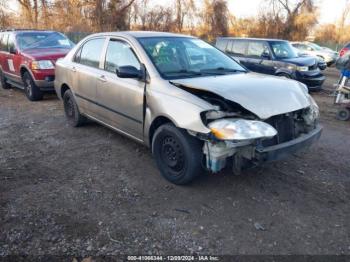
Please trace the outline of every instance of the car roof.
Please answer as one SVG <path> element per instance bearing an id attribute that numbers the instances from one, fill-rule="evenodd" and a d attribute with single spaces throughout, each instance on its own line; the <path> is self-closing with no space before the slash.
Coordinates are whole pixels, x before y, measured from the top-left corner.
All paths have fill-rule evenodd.
<path id="1" fill-rule="evenodd" d="M 42 30 L 28 29 L 15 29 L 13 30 L 4 30 L 0 31 L 0 33 L 33 33 L 38 32 L 49 33 L 53 33 L 57 31 L 46 30 Z"/>
<path id="2" fill-rule="evenodd" d="M 123 36 L 127 36 L 135 38 L 142 38 L 161 37 L 182 37 L 195 38 L 192 36 L 187 35 L 172 33 L 167 32 L 147 31 L 121 31 L 119 32 L 106 32 L 94 34 L 95 36 L 99 35 L 102 36 L 100 35 L 106 36 L 104 35 Z"/>
<path id="3" fill-rule="evenodd" d="M 261 41 L 273 41 L 288 42 L 288 40 L 279 39 L 267 38 L 253 38 L 237 37 L 220 37 L 216 38 L 219 40 L 220 39 L 225 39 L 240 40 L 244 40 Z"/>
<path id="4" fill-rule="evenodd" d="M 290 43 L 295 44 L 309 44 L 313 42 L 305 41 L 294 41 Z"/>

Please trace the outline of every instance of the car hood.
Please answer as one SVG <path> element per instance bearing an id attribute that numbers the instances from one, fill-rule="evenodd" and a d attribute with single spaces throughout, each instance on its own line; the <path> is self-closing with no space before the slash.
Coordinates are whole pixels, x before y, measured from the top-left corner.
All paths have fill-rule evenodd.
<path id="1" fill-rule="evenodd" d="M 282 59 L 283 62 L 286 62 L 294 64 L 298 66 L 313 66 L 316 62 L 316 61 L 315 57 L 309 56 L 300 56 L 302 57 L 290 58 L 286 59 Z"/>
<path id="2" fill-rule="evenodd" d="M 310 106 L 307 90 L 297 81 L 274 77 L 253 73 L 241 73 L 237 74 L 218 76 L 203 77 L 184 79 L 172 80 L 171 83 L 186 89 L 187 88 L 201 90 L 213 93 L 238 104 L 256 115 L 261 119 L 267 119 L 273 116 L 290 112 L 305 108 Z"/>
<path id="3" fill-rule="evenodd" d="M 65 56 L 70 50 L 71 49 L 61 48 L 47 48 L 43 49 L 30 49 L 22 51 L 23 54 L 29 57 L 34 60 L 53 60 L 55 61 L 60 58 L 65 57 Z"/>

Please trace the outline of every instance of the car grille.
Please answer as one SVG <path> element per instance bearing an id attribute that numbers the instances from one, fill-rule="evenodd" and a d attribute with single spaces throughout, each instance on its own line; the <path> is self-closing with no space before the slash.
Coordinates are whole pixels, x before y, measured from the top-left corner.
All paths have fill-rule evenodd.
<path id="1" fill-rule="evenodd" d="M 299 135 L 296 130 L 295 126 L 294 113 L 289 113 L 291 114 L 287 114 L 274 116 L 265 121 L 267 123 L 274 127 L 277 130 L 278 134 L 274 137 L 270 139 L 264 140 L 262 142 L 262 146 L 266 147 L 276 145 L 282 143 L 287 142 L 294 139 Z"/>

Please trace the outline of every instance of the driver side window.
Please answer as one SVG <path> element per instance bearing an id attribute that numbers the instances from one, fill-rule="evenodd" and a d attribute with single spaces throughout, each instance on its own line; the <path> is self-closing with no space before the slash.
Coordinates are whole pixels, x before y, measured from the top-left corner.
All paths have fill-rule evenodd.
<path id="1" fill-rule="evenodd" d="M 105 62 L 104 67 L 105 70 L 110 72 L 115 73 L 119 66 L 132 66 L 140 70 L 141 66 L 139 61 L 136 56 L 129 44 L 125 42 L 119 40 L 111 39 L 109 42 L 107 49 Z"/>

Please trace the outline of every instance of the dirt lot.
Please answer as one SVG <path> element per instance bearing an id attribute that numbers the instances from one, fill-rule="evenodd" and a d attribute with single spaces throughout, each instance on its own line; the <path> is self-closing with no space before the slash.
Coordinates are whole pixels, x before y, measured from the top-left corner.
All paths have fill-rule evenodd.
<path id="1" fill-rule="evenodd" d="M 307 152 L 295 155 L 284 161 L 267 165 L 260 170 L 252 170 L 236 177 L 228 172 L 203 177 L 189 186 L 174 186 L 165 181 L 160 175 L 148 149 L 100 125 L 92 124 L 75 129 L 68 126 L 64 117 L 61 102 L 52 94 L 43 101 L 35 103 L 29 102 L 21 91 L 16 90 L 0 90 L 0 255 L 19 254 L 44 255 L 51 254 L 86 255 L 190 253 L 221 254 L 350 254 L 350 166 L 349 162 L 350 134 L 350 122 L 340 122 L 334 119 L 335 109 L 328 91 L 313 94 L 321 107 L 324 132 L 320 142 Z M 325 89 L 330 89 L 338 74 L 332 69 L 327 71 L 328 79 Z"/>

